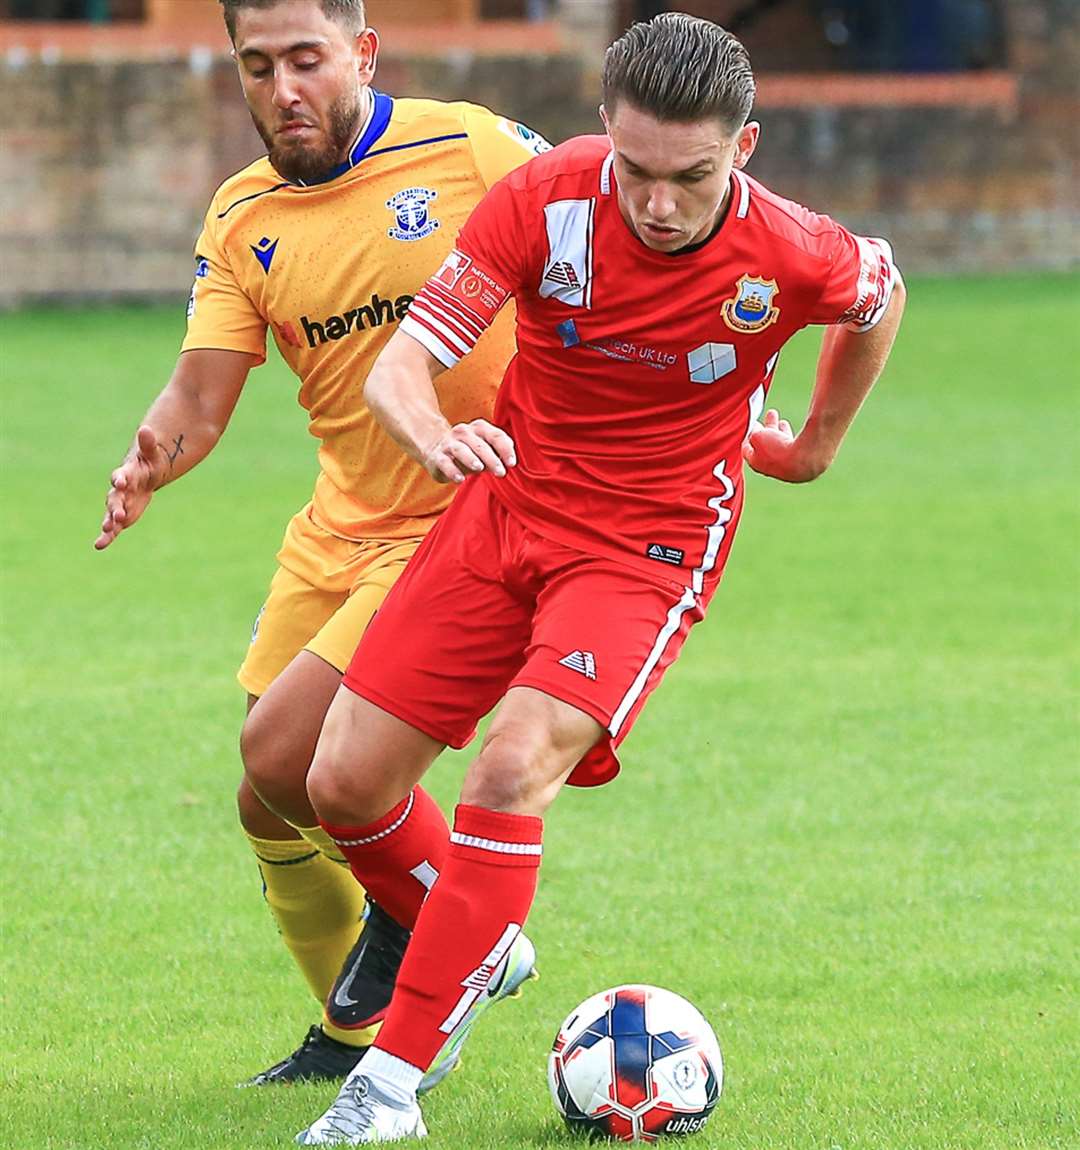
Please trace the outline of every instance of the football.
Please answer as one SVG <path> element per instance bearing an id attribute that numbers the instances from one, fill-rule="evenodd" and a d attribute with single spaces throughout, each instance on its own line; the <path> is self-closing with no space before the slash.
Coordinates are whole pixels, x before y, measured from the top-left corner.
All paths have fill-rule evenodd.
<path id="1" fill-rule="evenodd" d="M 556 1106 L 570 1128 L 626 1142 L 656 1142 L 660 1137 L 686 1135 L 702 1130 L 719 1099 L 723 1075 L 722 1058 L 717 1040 L 707 1021 L 692 1004 L 670 991 L 647 985 L 623 985 L 591 996 L 572 1011 L 559 1029 L 548 1062 L 548 1083 Z"/>

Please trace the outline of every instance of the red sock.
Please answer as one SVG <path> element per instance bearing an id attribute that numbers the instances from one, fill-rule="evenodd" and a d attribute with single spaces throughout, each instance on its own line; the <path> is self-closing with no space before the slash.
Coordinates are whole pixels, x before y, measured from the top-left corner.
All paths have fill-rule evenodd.
<path id="1" fill-rule="evenodd" d="M 411 930 L 429 889 L 441 871 L 449 842 L 449 828 L 439 807 L 421 787 L 416 786 L 408 797 L 379 820 L 366 826 L 341 826 L 319 821 L 347 859 L 355 876 L 374 900 L 401 925 Z"/>
<path id="2" fill-rule="evenodd" d="M 454 828 L 438 882 L 423 907 L 403 962 L 390 1009 L 374 1046 L 421 1069 L 427 1069 L 460 1016 L 485 989 L 495 968 L 524 924 L 535 893 L 540 862 L 543 822 L 539 817 L 506 814 L 463 804 L 456 808 Z"/>

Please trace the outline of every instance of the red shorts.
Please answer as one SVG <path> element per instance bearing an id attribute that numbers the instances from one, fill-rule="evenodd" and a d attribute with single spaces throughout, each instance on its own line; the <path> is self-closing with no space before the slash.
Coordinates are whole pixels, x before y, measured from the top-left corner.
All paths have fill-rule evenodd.
<path id="1" fill-rule="evenodd" d="M 344 683 L 352 691 L 442 743 L 461 749 L 474 737 L 477 724 L 512 686 L 530 686 L 586 712 L 607 732 L 570 775 L 569 783 L 585 787 L 610 781 L 620 770 L 614 749 L 630 729 L 646 699 L 676 657 L 692 625 L 703 617 L 706 599 L 660 573 L 655 576 L 541 537 L 523 524 L 491 494 L 487 479 L 470 479 L 412 559 L 368 627 L 345 674 Z"/>

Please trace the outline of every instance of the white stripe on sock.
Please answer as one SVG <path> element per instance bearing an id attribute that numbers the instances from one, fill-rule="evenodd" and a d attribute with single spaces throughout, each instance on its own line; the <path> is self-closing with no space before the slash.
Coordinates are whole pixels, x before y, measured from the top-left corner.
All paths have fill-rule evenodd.
<path id="1" fill-rule="evenodd" d="M 450 834 L 450 841 L 457 845 L 462 845 L 504 854 L 523 855 L 534 855 L 538 856 L 542 854 L 542 845 L 532 843 L 504 842 L 460 833 L 455 831 Z"/>

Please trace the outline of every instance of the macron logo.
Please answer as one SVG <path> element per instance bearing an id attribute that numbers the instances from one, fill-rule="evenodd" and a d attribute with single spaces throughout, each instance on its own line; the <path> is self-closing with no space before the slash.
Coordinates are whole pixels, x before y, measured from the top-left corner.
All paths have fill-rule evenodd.
<path id="1" fill-rule="evenodd" d="M 250 245 L 252 251 L 258 261 L 263 268 L 265 274 L 269 274 L 271 265 L 276 249 L 278 243 L 277 239 L 271 241 L 269 238 L 264 236 L 257 245 Z"/>
<path id="2" fill-rule="evenodd" d="M 560 665 L 583 675 L 589 679 L 597 680 L 595 657 L 592 652 L 584 652 L 576 650 L 558 661 Z"/>

